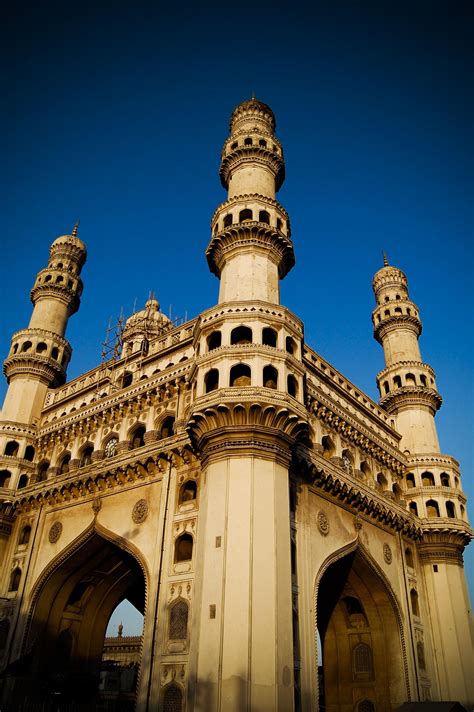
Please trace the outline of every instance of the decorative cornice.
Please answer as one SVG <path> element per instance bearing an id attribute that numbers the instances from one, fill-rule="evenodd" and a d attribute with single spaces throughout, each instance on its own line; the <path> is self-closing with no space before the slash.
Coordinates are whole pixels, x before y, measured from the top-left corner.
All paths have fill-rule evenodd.
<path id="1" fill-rule="evenodd" d="M 216 218 L 221 212 L 237 203 L 242 202 L 255 200 L 264 202 L 268 205 L 273 207 L 283 214 L 287 221 L 289 221 L 289 214 L 277 200 L 258 193 L 252 193 L 248 194 L 235 195 L 218 205 L 213 214 L 211 220 L 211 228 Z M 288 233 L 289 235 L 289 228 Z"/>
<path id="2" fill-rule="evenodd" d="M 284 235 L 284 233 L 269 225 L 254 220 L 240 224 L 229 226 L 213 236 L 206 251 L 206 255 L 210 270 L 219 277 L 224 263 L 230 252 L 241 249 L 258 248 L 262 249 L 273 254 L 274 260 L 278 267 L 280 280 L 284 277 L 295 264 L 295 260 L 292 241 Z"/>
<path id="3" fill-rule="evenodd" d="M 30 293 L 31 302 L 34 304 L 40 299 L 54 299 L 61 302 L 67 306 L 68 311 L 68 315 L 72 315 L 78 311 L 80 304 L 80 296 L 82 290 L 78 288 L 77 291 L 68 287 L 64 284 L 49 283 L 35 284 Z M 82 288 L 82 282 L 78 280 L 80 283 Z"/>
<path id="4" fill-rule="evenodd" d="M 229 153 L 222 158 L 219 173 L 222 186 L 227 190 L 231 172 L 247 163 L 259 164 L 263 167 L 271 170 L 275 177 L 275 189 L 278 191 L 285 179 L 285 166 L 283 157 L 267 148 L 253 145 L 249 146 L 240 146 Z"/>
<path id="5" fill-rule="evenodd" d="M 47 385 L 57 386 L 63 384 L 66 378 L 66 372 L 64 367 L 53 358 L 34 353 L 25 352 L 13 355 L 6 359 L 3 366 L 3 371 L 9 383 L 12 378 L 19 375 L 29 375 L 37 379 Z"/>
<path id="6" fill-rule="evenodd" d="M 438 392 L 434 389 L 422 386 L 403 386 L 388 394 L 381 398 L 379 402 L 381 406 L 389 413 L 396 413 L 401 409 L 413 407 L 426 406 L 430 408 L 434 414 L 440 407 L 442 403 L 442 398 Z"/>
<path id="7" fill-rule="evenodd" d="M 418 338 L 422 332 L 422 325 L 420 319 L 412 315 L 402 314 L 392 314 L 392 315 L 384 317 L 381 322 L 374 325 L 374 337 L 379 343 L 383 345 L 383 340 L 387 334 L 395 330 L 402 329 L 406 329 L 412 331 Z"/>
<path id="8" fill-rule="evenodd" d="M 406 361 L 399 361 L 385 368 L 377 374 L 377 380 L 378 382 L 387 376 L 393 373 L 396 373 L 401 370 L 403 371 L 409 369 L 422 370 L 428 373 L 431 377 L 435 378 L 435 373 L 433 369 L 429 364 L 419 361 L 410 360 Z"/>

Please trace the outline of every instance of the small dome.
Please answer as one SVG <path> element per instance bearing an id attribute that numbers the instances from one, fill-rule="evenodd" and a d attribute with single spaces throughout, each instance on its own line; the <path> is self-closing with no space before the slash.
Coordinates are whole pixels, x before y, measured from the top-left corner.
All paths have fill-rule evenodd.
<path id="1" fill-rule="evenodd" d="M 63 235 L 55 239 L 51 246 L 51 249 L 62 246 L 74 247 L 82 251 L 86 256 L 87 252 L 86 246 L 83 241 L 77 237 L 78 228 L 78 224 L 76 224 L 73 229 L 71 233 L 67 235 Z"/>
<path id="2" fill-rule="evenodd" d="M 267 117 L 271 125 L 272 130 L 274 131 L 276 127 L 276 123 L 275 116 L 271 108 L 266 104 L 253 97 L 252 98 L 241 103 L 232 111 L 230 123 L 231 128 L 240 115 L 253 114 L 259 115 L 263 114 Z"/>

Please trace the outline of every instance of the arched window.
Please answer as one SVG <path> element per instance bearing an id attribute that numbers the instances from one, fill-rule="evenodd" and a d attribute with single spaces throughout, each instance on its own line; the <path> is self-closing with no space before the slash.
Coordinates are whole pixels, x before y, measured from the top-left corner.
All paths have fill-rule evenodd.
<path id="1" fill-rule="evenodd" d="M 419 609 L 418 596 L 417 592 L 413 587 L 410 591 L 410 596 L 411 608 L 413 615 L 419 616 Z"/>
<path id="2" fill-rule="evenodd" d="M 282 220 L 279 218 L 277 218 L 277 228 L 278 230 L 282 230 L 283 224 Z"/>
<path id="3" fill-rule="evenodd" d="M 234 150 L 238 148 L 238 142 L 236 141 L 231 144 L 231 150 Z"/>
<path id="4" fill-rule="evenodd" d="M 372 471 L 370 466 L 368 462 L 366 461 L 362 461 L 360 465 L 360 469 L 365 477 L 369 477 L 372 475 Z"/>
<path id="5" fill-rule="evenodd" d="M 231 333 L 231 345 L 240 345 L 251 344 L 253 340 L 253 336 L 252 331 L 249 327 L 244 326 L 240 326 L 233 329 Z"/>
<path id="6" fill-rule="evenodd" d="M 251 385 L 251 370 L 249 366 L 245 364 L 237 364 L 232 367 L 230 371 L 230 378 L 229 385 L 232 387 L 245 387 Z"/>
<path id="7" fill-rule="evenodd" d="M 30 351 L 32 347 L 32 343 L 31 341 L 27 341 L 23 343 L 21 350 L 23 353 Z"/>
<path id="8" fill-rule="evenodd" d="M 410 502 L 409 505 L 409 509 L 411 513 L 417 516 L 418 516 L 418 511 L 417 504 L 414 502 Z"/>
<path id="9" fill-rule="evenodd" d="M 15 457 L 18 455 L 19 445 L 16 441 L 11 441 L 7 442 L 5 447 L 4 454 L 7 456 L 11 456 Z"/>
<path id="10" fill-rule="evenodd" d="M 69 472 L 70 454 L 65 454 L 67 455 L 64 455 L 60 462 L 59 467 L 59 474 L 64 475 L 62 474 L 66 474 Z"/>
<path id="11" fill-rule="evenodd" d="M 296 344 L 293 338 L 287 335 L 285 344 L 286 350 L 287 352 L 293 355 L 295 354 L 296 350 Z"/>
<path id="12" fill-rule="evenodd" d="M 171 606 L 169 614 L 169 639 L 174 640 L 186 640 L 187 636 L 188 618 L 188 614 L 189 608 L 187 602 L 181 599 L 176 602 Z"/>
<path id="13" fill-rule="evenodd" d="M 332 440 L 329 436 L 323 436 L 321 442 L 323 449 L 323 457 L 326 459 L 330 459 L 334 455 L 335 451 L 335 446 Z"/>
<path id="14" fill-rule="evenodd" d="M 22 474 L 19 479 L 17 489 L 21 489 L 27 486 L 29 480 L 28 475 L 24 474 Z"/>
<path id="15" fill-rule="evenodd" d="M 213 331 L 207 338 L 207 346 L 209 352 L 221 346 L 222 340 L 222 335 L 220 331 Z"/>
<path id="16" fill-rule="evenodd" d="M 389 383 L 386 381 L 384 381 L 383 384 L 383 389 L 385 394 L 388 394 L 390 389 L 389 388 Z"/>
<path id="17" fill-rule="evenodd" d="M 263 386 L 267 388 L 277 389 L 278 385 L 278 373 L 277 369 L 270 365 L 266 365 L 263 370 Z"/>
<path id="18" fill-rule="evenodd" d="M 420 375 L 420 380 L 421 384 L 425 387 L 427 387 L 427 380 L 425 375 L 423 374 Z"/>
<path id="19" fill-rule="evenodd" d="M 131 448 L 134 449 L 141 447 L 145 445 L 144 437 L 146 430 L 145 426 L 140 425 L 133 431 L 131 439 Z"/>
<path id="20" fill-rule="evenodd" d="M 461 518 L 464 519 L 465 519 L 465 509 L 464 505 L 461 504 L 460 507 Z"/>
<path id="21" fill-rule="evenodd" d="M 186 532 L 180 536 L 176 539 L 175 546 L 175 555 L 174 559 L 176 564 L 177 563 L 186 561 L 190 561 L 192 559 L 193 549 L 193 537 Z"/>
<path id="22" fill-rule="evenodd" d="M 18 543 L 20 544 L 18 545 L 25 545 L 29 543 L 31 532 L 31 526 L 27 525 L 26 524 L 21 531 Z"/>
<path id="23" fill-rule="evenodd" d="M 438 517 L 440 516 L 438 503 L 434 500 L 428 500 L 426 503 L 426 511 L 427 517 Z"/>
<path id="24" fill-rule="evenodd" d="M 178 502 L 179 505 L 184 504 L 191 501 L 196 500 L 197 494 L 197 482 L 194 480 L 187 480 L 181 485 L 179 493 Z"/>
<path id="25" fill-rule="evenodd" d="M 44 353 L 47 349 L 47 344 L 43 342 L 41 342 L 37 344 L 36 349 L 36 353 L 40 354 Z"/>
<path id="26" fill-rule="evenodd" d="M 208 393 L 218 389 L 219 385 L 219 371 L 216 369 L 211 369 L 204 375 L 205 392 Z"/>
<path id="27" fill-rule="evenodd" d="M 399 487 L 398 483 L 393 483 L 392 487 L 392 491 L 395 496 L 397 499 L 401 499 L 402 492 L 400 486 Z"/>
<path id="28" fill-rule="evenodd" d="M 244 209 L 240 211 L 239 216 L 239 221 L 240 223 L 253 220 L 253 214 L 252 210 L 248 209 Z"/>
<path id="29" fill-rule="evenodd" d="M 264 210 L 260 210 L 262 211 L 259 211 L 259 222 L 264 223 L 269 225 L 270 223 L 270 216 L 268 212 Z"/>
<path id="30" fill-rule="evenodd" d="M 363 608 L 358 598 L 351 596 L 345 596 L 343 600 L 347 615 L 350 627 L 359 628 L 368 627 L 368 622 Z"/>
<path id="31" fill-rule="evenodd" d="M 372 652 L 370 647 L 364 643 L 360 643 L 353 649 L 353 656 L 354 672 L 357 674 L 368 674 L 372 673 L 373 669 Z"/>
<path id="32" fill-rule="evenodd" d="M 405 558 L 407 566 L 413 569 L 414 567 L 414 562 L 413 553 L 411 547 L 407 546 L 405 549 Z"/>
<path id="33" fill-rule="evenodd" d="M 18 591 L 21 578 L 21 569 L 18 567 L 12 571 L 10 578 L 9 588 L 9 592 L 16 592 Z"/>
<path id="34" fill-rule="evenodd" d="M 387 487 L 387 480 L 383 473 L 379 472 L 376 477 L 376 480 L 379 485 L 382 489 L 386 489 Z"/>
<path id="35" fill-rule="evenodd" d="M 402 387 L 401 377 L 397 375 L 393 379 L 393 383 L 396 389 Z"/>
<path id="36" fill-rule="evenodd" d="M 126 372 L 123 374 L 122 381 L 122 389 L 131 385 L 133 380 L 133 374 L 130 372 Z"/>
<path id="37" fill-rule="evenodd" d="M 40 482 L 45 481 L 47 478 L 47 472 L 49 468 L 49 463 L 48 461 L 44 461 L 44 462 L 40 464 L 38 468 L 38 472 L 37 481 Z"/>
<path id="38" fill-rule="evenodd" d="M 93 445 L 87 445 L 87 446 L 83 448 L 80 458 L 80 462 L 79 467 L 84 467 L 89 465 L 92 461 L 92 454 L 94 450 L 94 449 Z"/>
<path id="39" fill-rule="evenodd" d="M 415 480 L 414 473 L 409 473 L 406 475 L 406 479 L 407 489 L 410 488 L 414 488 L 415 486 Z"/>
<path id="40" fill-rule="evenodd" d="M 410 373 L 407 373 L 405 379 L 407 384 L 412 385 L 416 385 L 416 380 L 414 374 Z"/>
<path id="41" fill-rule="evenodd" d="M 253 141 L 251 137 L 246 137 L 244 141 L 244 145 L 247 146 L 251 146 L 253 145 Z"/>
<path id="42" fill-rule="evenodd" d="M 298 384 L 297 379 L 291 374 L 287 376 L 287 390 L 288 394 L 294 398 L 297 398 L 298 394 Z"/>
<path id="43" fill-rule="evenodd" d="M 422 484 L 424 486 L 434 486 L 435 483 L 433 474 L 429 472 L 424 472 L 421 474 Z"/>
<path id="44" fill-rule="evenodd" d="M 11 472 L 7 470 L 1 470 L 0 473 L 0 487 L 4 487 L 5 488 L 9 486 L 10 482 Z"/>
<path id="45" fill-rule="evenodd" d="M 104 454 L 106 458 L 113 457 L 117 454 L 118 438 L 119 437 L 113 436 L 107 440 L 104 446 Z"/>
<path id="46" fill-rule="evenodd" d="M 276 347 L 277 345 L 277 332 L 273 329 L 269 327 L 265 327 L 262 332 L 262 344 L 267 346 Z"/>
<path id="47" fill-rule="evenodd" d="M 172 436 L 174 432 L 174 426 L 175 420 L 172 416 L 168 416 L 163 422 L 160 430 L 160 434 L 161 438 L 166 438 Z"/>
<path id="48" fill-rule="evenodd" d="M 183 697 L 181 689 L 174 683 L 172 683 L 166 687 L 163 696 L 163 712 L 181 712 L 183 703 Z"/>
<path id="49" fill-rule="evenodd" d="M 59 351 L 57 347 L 53 347 L 51 353 L 51 357 L 55 360 L 57 360 L 59 355 Z"/>
<path id="50" fill-rule="evenodd" d="M 425 670 L 426 668 L 425 656 L 423 643 L 420 640 L 417 644 L 417 654 L 418 662 L 420 669 Z"/>
<path id="51" fill-rule="evenodd" d="M 266 148 L 267 146 L 267 141 L 263 139 L 260 139 L 259 142 L 259 146 L 263 148 Z"/>
<path id="52" fill-rule="evenodd" d="M 456 516 L 454 503 L 451 501 L 447 501 L 446 504 L 446 508 L 447 516 L 450 518 L 455 518 Z"/>
<path id="53" fill-rule="evenodd" d="M 440 477 L 441 483 L 442 486 L 449 487 L 450 485 L 450 479 L 448 474 L 446 473 L 441 473 Z"/>
<path id="54" fill-rule="evenodd" d="M 24 459 L 28 461 L 33 461 L 35 454 L 35 449 L 32 445 L 29 445 L 25 448 Z"/>

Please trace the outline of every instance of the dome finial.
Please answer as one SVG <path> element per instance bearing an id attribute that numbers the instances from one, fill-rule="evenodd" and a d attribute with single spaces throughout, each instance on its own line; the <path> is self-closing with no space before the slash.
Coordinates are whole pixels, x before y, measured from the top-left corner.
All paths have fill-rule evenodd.
<path id="1" fill-rule="evenodd" d="M 80 220 L 77 220 L 75 224 L 71 233 L 71 236 L 76 237 L 77 237 L 78 229 L 80 222 Z"/>
<path id="2" fill-rule="evenodd" d="M 389 266 L 389 263 L 386 252 L 384 250 L 383 252 L 383 263 L 384 267 L 385 267 Z"/>

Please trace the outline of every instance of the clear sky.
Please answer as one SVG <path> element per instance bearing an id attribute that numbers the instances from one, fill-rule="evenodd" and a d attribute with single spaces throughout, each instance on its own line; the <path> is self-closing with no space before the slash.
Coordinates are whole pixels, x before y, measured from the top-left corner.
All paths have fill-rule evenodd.
<path id="1" fill-rule="evenodd" d="M 80 236 L 88 246 L 88 261 L 83 271 L 84 293 L 79 313 L 71 318 L 67 335 L 74 349 L 68 376 L 74 377 L 98 364 L 108 320 L 142 305 L 152 289 L 166 312 L 191 318 L 217 302 L 218 282 L 208 271 L 204 253 L 209 237 L 209 221 L 216 206 L 226 198 L 217 175 L 220 153 L 233 107 L 254 93 L 276 113 L 277 133 L 285 148 L 287 180 L 277 197 L 290 214 L 297 263 L 282 285 L 282 302 L 304 320 L 306 341 L 371 397 L 378 399 L 374 377 L 383 367 L 383 349 L 372 339 L 372 276 L 382 263 L 382 251 L 407 273 L 411 297 L 419 305 L 424 328 L 420 343 L 424 359 L 434 367 L 444 404 L 437 418 L 442 451 L 460 459 L 464 488 L 474 501 L 473 460 L 473 171 L 472 2 L 310 2 L 278 2 L 200 3 L 82 2 L 11 3 L 4 12 L 2 141 L 3 177 L 0 353 L 6 355 L 12 332 L 27 326 L 31 310 L 28 295 L 37 271 L 46 265 L 50 243 L 80 219 Z M 474 551 L 465 556 L 474 592 Z"/>

